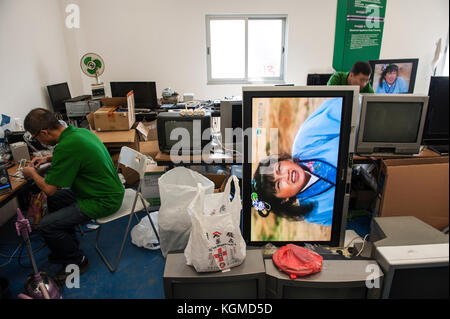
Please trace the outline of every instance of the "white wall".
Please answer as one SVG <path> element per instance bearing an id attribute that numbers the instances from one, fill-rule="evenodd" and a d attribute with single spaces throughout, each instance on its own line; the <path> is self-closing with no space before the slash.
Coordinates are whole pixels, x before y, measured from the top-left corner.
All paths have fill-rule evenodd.
<path id="1" fill-rule="evenodd" d="M 431 63 L 435 54 L 436 42 L 441 38 L 443 51 L 447 40 L 447 35 L 449 28 L 449 0 L 431 0 L 427 1 L 413 0 L 387 0 L 387 4 L 382 44 L 380 55 L 380 59 L 401 58 L 419 58 L 419 63 L 418 67 L 414 92 L 419 93 L 428 94 L 428 89 L 430 78 L 432 71 Z"/>
<path id="2" fill-rule="evenodd" d="M 105 60 L 105 72 L 101 79 L 105 82 L 109 94 L 109 82 L 124 80 L 156 81 L 158 97 L 164 88 L 170 87 L 180 93 L 194 93 L 197 99 L 212 99 L 241 94 L 241 85 L 206 85 L 205 14 L 249 13 L 273 13 L 288 14 L 287 82 L 304 86 L 308 72 L 332 72 L 332 64 L 337 0 L 310 1 L 306 0 L 251 0 L 243 1 L 195 0 L 185 1 L 177 0 L 51 0 L 28 1 L 22 0 L 0 0 L 0 67 L 3 72 L 0 81 L 0 91 L 2 98 L 0 109 L 14 108 L 15 116 L 22 116 L 35 106 L 48 104 L 44 85 L 57 82 L 68 81 L 72 95 L 88 94 L 93 80 L 80 72 L 79 61 L 82 55 L 88 52 L 98 52 Z M 426 93 L 431 72 L 429 64 L 434 54 L 434 44 L 440 36 L 445 44 L 448 27 L 448 0 L 387 0 L 387 11 L 380 58 L 397 58 L 416 57 L 420 59 L 416 84 L 416 93 Z M 64 9 L 69 2 L 80 5 L 81 21 L 80 29 L 66 29 L 64 22 L 66 15 Z"/>
<path id="3" fill-rule="evenodd" d="M 41 0 L 37 1 L 17 0 L 0 0 L 0 113 L 23 119 L 33 107 L 49 107 L 49 101 L 45 85 L 70 81 L 62 25 L 63 17 L 60 2 L 56 0 Z"/>
<path id="4" fill-rule="evenodd" d="M 103 77 L 104 83 L 114 80 L 153 80 L 157 82 L 158 96 L 163 88 L 170 87 L 181 93 L 194 92 L 197 98 L 212 99 L 232 95 L 240 95 L 242 85 L 206 85 L 206 49 L 205 14 L 252 13 L 275 13 L 288 14 L 288 27 L 287 82 L 304 86 L 308 73 L 317 72 L 329 73 L 333 71 L 332 66 L 337 0 L 308 1 L 282 0 L 215 1 L 199 0 L 184 1 L 164 0 L 135 0 L 131 1 L 113 0 L 79 0 L 82 16 L 82 25 L 79 31 L 83 42 L 79 49 L 79 55 L 89 51 L 98 52 L 104 56 L 107 68 Z M 430 63 L 434 55 L 434 43 L 441 37 L 445 43 L 448 28 L 448 0 L 387 0 L 386 19 L 380 58 L 400 58 L 415 57 L 420 58 L 415 93 L 427 93 L 429 78 L 431 71 Z M 88 93 L 90 80 L 83 77 L 84 88 Z M 105 19 L 99 20 L 95 12 L 101 12 Z"/>
<path id="5" fill-rule="evenodd" d="M 91 51 L 101 54 L 105 60 L 106 69 L 102 79 L 107 85 L 109 81 L 132 80 L 144 80 L 157 81 L 158 96 L 165 87 L 170 87 L 180 93 L 195 93 L 196 98 L 206 99 L 221 98 L 225 96 L 241 94 L 241 85 L 206 85 L 206 47 L 205 14 L 262 13 L 275 13 L 288 14 L 288 41 L 287 82 L 305 84 L 307 72 L 314 71 L 332 72 L 331 66 L 335 33 L 330 31 L 330 26 L 334 30 L 336 7 L 336 0 L 308 1 L 275 1 L 271 0 L 255 1 L 213 1 L 197 0 L 193 1 L 155 0 L 151 1 L 139 0 L 130 1 L 114 0 L 80 0 L 81 16 L 81 28 L 72 32 L 81 34 L 82 43 L 79 48 L 79 56 Z M 87 92 L 93 80 L 83 76 L 84 88 Z M 97 12 L 102 12 L 100 20 Z M 311 16 L 311 12 L 315 12 L 317 16 Z"/>

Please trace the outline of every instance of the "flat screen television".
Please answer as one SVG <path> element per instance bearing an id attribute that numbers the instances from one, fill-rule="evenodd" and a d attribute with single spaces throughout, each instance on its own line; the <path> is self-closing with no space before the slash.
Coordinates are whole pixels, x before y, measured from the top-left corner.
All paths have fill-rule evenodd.
<path id="1" fill-rule="evenodd" d="M 427 116 L 423 134 L 423 145 L 427 145 L 431 148 L 443 153 L 448 153 L 449 139 L 449 76 L 437 76 L 431 77 L 428 95 L 429 97 Z"/>
<path id="2" fill-rule="evenodd" d="M 8 171 L 6 167 L 6 165 L 1 165 L 0 163 L 0 195 L 2 195 L 11 192 L 12 190 L 11 182 L 10 181 Z"/>
<path id="3" fill-rule="evenodd" d="M 63 82 L 65 83 L 61 83 L 47 86 L 47 89 L 52 107 L 54 112 L 64 113 L 65 114 L 66 112 L 65 101 L 71 99 L 71 96 L 69 88 L 67 82 Z"/>
<path id="4" fill-rule="evenodd" d="M 420 149 L 428 102 L 428 96 L 424 95 L 408 94 L 360 94 L 360 118 L 357 136 L 357 141 L 356 152 L 361 155 L 381 156 L 388 155 L 411 155 L 420 153 Z"/>
<path id="5" fill-rule="evenodd" d="M 111 93 L 112 97 L 126 97 L 128 92 L 132 90 L 134 91 L 135 100 L 135 104 L 136 108 L 146 108 L 153 109 L 158 108 L 157 96 L 156 89 L 156 82 L 110 82 L 111 89 Z"/>
<path id="6" fill-rule="evenodd" d="M 412 93 L 414 92 L 414 86 L 419 59 L 384 59 L 382 60 L 369 60 L 372 70 L 370 81 L 374 89 L 375 93 L 393 94 Z"/>
<path id="7" fill-rule="evenodd" d="M 262 245 L 270 242 L 275 245 L 313 243 L 335 246 L 343 244 L 350 187 L 352 153 L 354 149 L 354 130 L 356 125 L 357 105 L 359 88 L 355 86 L 295 86 L 291 87 L 243 87 L 244 160 L 243 167 L 243 209 L 244 237 L 249 245 Z"/>

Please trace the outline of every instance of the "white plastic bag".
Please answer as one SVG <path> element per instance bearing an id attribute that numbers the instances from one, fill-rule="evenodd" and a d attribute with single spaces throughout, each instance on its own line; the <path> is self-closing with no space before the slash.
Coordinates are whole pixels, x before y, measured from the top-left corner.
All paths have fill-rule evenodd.
<path id="1" fill-rule="evenodd" d="M 133 227 L 130 234 L 132 243 L 139 247 L 143 247 L 152 250 L 160 249 L 160 245 L 158 244 L 158 240 L 154 232 L 148 216 L 145 216 L 137 225 Z M 158 212 L 150 212 L 151 219 L 156 230 L 158 233 Z"/>
<path id="2" fill-rule="evenodd" d="M 206 194 L 203 187 L 199 184 L 197 193 L 195 197 L 188 207 L 188 210 L 192 220 L 192 227 L 188 243 L 184 252 L 187 264 L 194 266 L 197 272 L 203 272 L 222 271 L 240 265 L 244 260 L 246 256 L 246 245 L 241 233 L 239 225 L 242 206 L 240 196 L 240 190 L 237 177 L 232 175 L 227 182 L 224 193 Z M 233 179 L 235 187 L 235 194 L 233 200 L 230 202 L 230 184 Z"/>
<path id="3" fill-rule="evenodd" d="M 200 183 L 205 190 L 205 192 L 209 194 L 214 192 L 214 183 L 202 175 L 192 170 L 182 167 L 177 167 L 172 169 L 160 177 L 158 181 L 161 203 L 158 220 L 161 250 L 164 257 L 171 251 L 181 250 L 185 249 L 188 241 L 191 228 L 191 219 L 186 208 L 190 203 L 197 193 L 197 184 Z"/>

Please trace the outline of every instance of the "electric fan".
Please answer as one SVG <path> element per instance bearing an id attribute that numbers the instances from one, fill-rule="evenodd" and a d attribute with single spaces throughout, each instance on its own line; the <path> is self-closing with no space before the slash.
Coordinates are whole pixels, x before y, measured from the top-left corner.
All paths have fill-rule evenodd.
<path id="1" fill-rule="evenodd" d="M 96 84 L 91 84 L 92 94 L 92 98 L 96 99 L 105 98 L 105 91 L 104 84 L 99 82 L 98 77 L 103 74 L 104 70 L 104 62 L 102 58 L 98 54 L 94 53 L 87 53 L 81 58 L 80 65 L 82 70 L 84 74 L 90 77 L 96 77 Z"/>

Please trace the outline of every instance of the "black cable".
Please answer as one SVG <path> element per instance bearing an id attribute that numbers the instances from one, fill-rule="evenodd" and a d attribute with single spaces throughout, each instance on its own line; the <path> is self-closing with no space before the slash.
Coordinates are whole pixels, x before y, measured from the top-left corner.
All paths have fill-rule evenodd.
<path id="1" fill-rule="evenodd" d="M 84 230 L 82 231 L 75 229 L 75 232 L 82 234 L 87 233 L 93 232 L 98 230 L 96 229 Z"/>
<path id="2" fill-rule="evenodd" d="M 14 251 L 12 256 L 9 256 L 9 260 L 5 263 L 0 265 L 0 268 L 3 267 L 7 266 L 11 261 L 18 249 L 22 247 L 24 243 L 22 241 L 16 248 Z"/>
<path id="3" fill-rule="evenodd" d="M 1 253 L 0 252 L 0 257 L 5 258 L 21 258 L 21 254 L 20 254 L 17 256 L 11 256 L 5 255 Z M 32 251 L 34 253 L 38 252 L 46 246 L 46 245 L 45 241 L 42 246 Z M 40 238 L 39 234 L 35 234 L 34 236 L 30 236 L 30 242 L 33 238 L 33 237 L 35 238 L 39 236 Z M 7 245 L 11 245 L 16 243 L 0 243 L 0 244 Z M 23 245 L 24 243 L 23 239 L 22 242 L 19 244 Z"/>
<path id="4" fill-rule="evenodd" d="M 32 265 L 26 265 L 22 264 L 21 259 L 26 256 L 22 256 L 23 247 L 26 245 L 23 245 L 19 254 L 18 259 L 18 264 L 24 268 L 32 268 Z M 33 254 L 43 249 L 43 248 L 47 246 L 48 245 L 44 242 L 40 247 L 33 251 L 32 250 L 32 254 Z M 29 255 L 28 257 L 30 257 Z"/>

